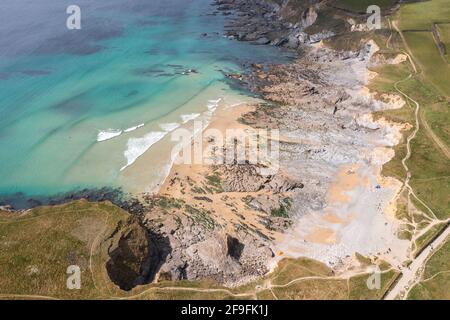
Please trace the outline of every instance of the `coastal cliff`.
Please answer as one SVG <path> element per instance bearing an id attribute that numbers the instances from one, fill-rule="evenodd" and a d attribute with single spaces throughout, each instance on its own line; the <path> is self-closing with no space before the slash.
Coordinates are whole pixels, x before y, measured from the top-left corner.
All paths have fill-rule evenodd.
<path id="1" fill-rule="evenodd" d="M 229 286 L 240 285 L 266 274 L 283 258 L 305 256 L 319 260 L 340 271 L 354 266 L 351 256 L 357 252 L 385 259 L 393 264 L 402 262 L 408 244 L 396 237 L 397 222 L 384 215 L 386 208 L 390 207 L 399 189 L 399 182 L 381 177 L 381 166 L 393 157 L 392 147 L 398 143 L 402 128 L 385 122 L 377 122 L 370 117 L 373 112 L 401 107 L 405 102 L 396 95 L 378 97 L 367 90 L 366 85 L 372 77 L 369 67 L 383 63 L 400 63 L 404 58 L 383 59 L 376 42 L 369 40 L 373 35 L 356 27 L 365 17 L 346 13 L 329 6 L 327 1 L 252 1 L 229 0 L 216 2 L 217 12 L 227 17 L 226 35 L 232 40 L 248 41 L 258 45 L 275 45 L 297 53 L 297 58 L 288 64 L 256 65 L 245 75 L 229 75 L 264 99 L 264 103 L 217 113 L 209 128 L 231 127 L 247 130 L 260 128 L 280 130 L 280 171 L 270 176 L 258 175 L 258 166 L 250 164 L 234 164 L 207 166 L 175 165 L 157 195 L 144 196 L 150 209 L 143 215 L 144 225 L 165 237 L 170 248 L 156 278 L 164 280 L 191 280 L 210 279 Z"/>
<path id="2" fill-rule="evenodd" d="M 133 192 L 108 187 L 80 190 L 51 197 L 30 198 L 23 192 L 0 201 L 0 232 L 2 236 L 0 298 L 13 299 L 296 299 L 440 299 L 448 295 L 446 279 L 441 277 L 449 251 L 448 187 L 447 109 L 449 101 L 445 91 L 447 63 L 440 33 L 445 30 L 436 16 L 448 17 L 439 9 L 446 0 L 436 0 L 402 5 L 394 16 L 386 15 L 398 9 L 396 0 L 384 5 L 381 29 L 369 30 L 364 2 L 344 0 L 315 1 L 302 0 L 218 0 L 213 6 L 206 0 L 200 7 L 203 19 L 219 24 L 221 32 L 203 28 L 194 29 L 199 41 L 207 45 L 216 40 L 238 55 L 236 69 L 215 67 L 225 88 L 220 99 L 212 100 L 206 94 L 191 104 L 202 106 L 208 100 L 208 111 L 189 115 L 179 129 L 193 128 L 195 134 L 186 136 L 182 153 L 173 155 L 155 189 L 149 187 Z M 412 8 L 423 10 L 422 6 L 434 8 L 429 31 L 414 31 L 402 15 Z M 152 182 L 142 174 L 144 169 L 160 173 L 152 158 L 158 149 L 152 149 L 132 167 L 147 184 Z M 197 67 L 182 75 L 188 82 L 197 83 L 204 69 Z M 270 54 L 270 59 L 257 62 L 256 51 Z M 175 131 L 178 124 L 166 122 L 159 127 Z M 442 69 L 442 78 L 429 71 L 430 65 Z M 185 160 L 185 149 L 201 161 Z M 417 42 L 426 32 L 432 43 Z M 425 52 L 436 59 L 423 60 Z M 192 88 L 182 87 L 189 94 Z"/>

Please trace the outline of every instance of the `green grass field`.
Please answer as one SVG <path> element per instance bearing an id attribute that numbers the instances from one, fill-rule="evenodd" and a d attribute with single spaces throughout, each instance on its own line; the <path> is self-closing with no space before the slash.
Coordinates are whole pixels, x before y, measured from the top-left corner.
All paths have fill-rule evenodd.
<path id="1" fill-rule="evenodd" d="M 412 288 L 408 296 L 408 299 L 450 299 L 450 239 L 448 239 L 446 243 L 432 255 L 430 259 L 427 261 L 422 279 L 417 285 Z"/>
<path id="2" fill-rule="evenodd" d="M 411 50 L 415 60 L 418 64 L 423 73 L 421 76 L 426 78 L 436 89 L 441 94 L 450 97 L 450 65 L 440 57 L 438 48 L 431 32 L 405 32 L 404 34 L 407 42 Z"/>
<path id="3" fill-rule="evenodd" d="M 409 80 L 398 84 L 399 88 L 421 104 L 420 122 L 422 126 L 415 139 L 411 142 L 412 154 L 407 164 L 412 174 L 410 183 L 416 193 L 435 213 L 441 219 L 450 218 L 450 171 L 449 160 L 433 140 L 429 132 L 425 129 L 424 120 L 428 124 L 434 134 L 445 144 L 450 145 L 450 128 L 448 121 L 450 106 L 443 96 L 450 94 L 450 72 L 449 65 L 442 60 L 431 32 L 404 32 L 405 37 L 414 59 L 419 68 L 419 73 Z M 408 62 L 397 65 L 389 65 L 374 69 L 380 75 L 370 83 L 370 87 L 373 91 L 395 93 L 394 83 L 405 78 L 413 71 Z M 404 181 L 406 173 L 401 163 L 406 154 L 406 137 L 412 132 L 413 127 L 408 131 L 404 131 L 404 137 L 400 144 L 395 147 L 396 155 L 393 160 L 384 166 L 383 175 L 392 176 Z M 431 24 L 435 19 L 432 12 L 437 12 L 439 6 L 443 6 L 444 1 L 435 0 L 431 1 L 409 4 L 401 7 L 395 18 L 400 18 L 401 26 L 404 26 L 403 19 L 412 19 L 411 12 L 417 12 L 426 8 L 432 11 L 426 14 L 426 21 Z M 401 109 L 385 111 L 376 114 L 393 122 L 415 124 L 413 105 L 408 104 Z M 394 51 L 400 52 L 405 49 L 399 37 L 393 37 L 391 43 Z M 422 20 L 423 16 L 416 19 Z M 450 0 L 445 1 L 450 4 Z"/>
<path id="4" fill-rule="evenodd" d="M 446 102 L 438 102 L 438 103 L 427 105 L 427 107 L 423 113 L 424 117 L 429 124 L 434 133 L 445 143 L 450 146 L 450 127 L 448 124 L 448 119 L 450 119 L 450 108 Z"/>
<path id="5" fill-rule="evenodd" d="M 125 220 L 128 216 L 126 212 L 110 204 L 104 203 L 89 203 L 85 201 L 79 201 L 67 205 L 52 207 L 45 207 L 34 209 L 30 213 L 17 217 L 5 214 L 0 214 L 0 231 L 2 246 L 0 253 L 0 296 L 13 297 L 17 295 L 36 295 L 70 299 L 85 298 L 89 299 L 101 297 L 106 290 L 115 290 L 103 268 L 99 268 L 99 261 L 106 263 L 106 252 L 100 243 L 115 229 L 119 221 Z M 78 265 L 81 269 L 81 290 L 70 290 L 66 288 L 67 268 L 71 265 Z"/>
<path id="6" fill-rule="evenodd" d="M 394 0 L 338 0 L 334 3 L 336 7 L 356 12 L 366 12 L 367 8 L 371 5 L 377 5 L 381 8 L 384 9 L 389 7 L 395 4 L 397 2 Z"/>
<path id="7" fill-rule="evenodd" d="M 450 49 L 450 48 L 447 47 L 450 45 L 450 22 L 446 23 L 438 24 L 438 28 L 442 42 L 445 44 L 449 51 Z"/>
<path id="8" fill-rule="evenodd" d="M 348 278 L 344 278 L 334 277 L 331 269 L 319 262 L 304 258 L 298 259 L 289 259 L 281 261 L 277 269 L 262 282 L 267 284 L 269 280 L 273 288 L 259 291 L 256 296 L 260 299 L 273 299 L 275 298 L 285 300 L 324 300 L 328 299 L 335 300 L 355 300 L 359 299 L 364 300 L 374 300 L 382 298 L 390 286 L 399 275 L 397 271 L 389 270 L 390 266 L 386 269 L 384 264 L 380 261 L 380 269 L 383 270 L 381 276 L 381 289 L 369 290 L 367 286 L 367 280 L 370 275 L 365 273 Z"/>
<path id="9" fill-rule="evenodd" d="M 450 217 L 450 206 L 448 196 L 450 192 L 450 169 L 448 159 L 433 142 L 424 130 L 420 130 L 411 144 L 412 150 L 411 158 L 406 162 L 412 173 L 411 185 L 419 197 L 433 209 L 439 218 L 445 219 Z M 448 127 L 448 118 L 449 108 L 445 103 L 439 102 L 439 96 L 430 85 L 426 86 L 419 77 L 397 85 L 400 89 L 409 94 L 421 104 L 427 120 L 435 133 L 445 142 L 449 142 Z M 370 87 L 373 91 L 393 93 L 395 82 L 405 78 L 413 70 L 404 62 L 400 65 L 391 65 L 373 69 L 380 75 L 371 82 Z M 383 166 L 383 175 L 395 177 L 402 181 L 406 178 L 406 173 L 401 163 L 406 154 L 406 138 L 413 130 L 404 131 L 404 136 L 401 142 L 395 148 L 396 154 L 392 161 Z M 408 104 L 401 109 L 384 111 L 376 113 L 377 117 L 382 116 L 393 122 L 414 124 L 414 109 Z"/>
<path id="10" fill-rule="evenodd" d="M 432 23 L 446 23 L 450 22 L 450 0 L 431 0 L 426 1 L 403 4 L 399 12 L 400 28 L 403 30 L 431 30 Z"/>

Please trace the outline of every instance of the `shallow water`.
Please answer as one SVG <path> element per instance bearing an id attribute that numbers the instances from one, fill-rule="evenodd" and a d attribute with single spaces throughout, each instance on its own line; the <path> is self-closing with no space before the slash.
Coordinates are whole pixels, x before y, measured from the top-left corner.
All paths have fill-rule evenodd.
<path id="1" fill-rule="evenodd" d="M 66 25 L 66 8 L 75 1 L 31 0 L 2 0 L 0 4 L 0 180 L 0 194 L 5 195 L 21 192 L 27 195 L 49 195 L 81 188 L 120 187 L 133 192 L 151 190 L 165 173 L 170 163 L 170 141 L 168 132 L 207 112 L 212 102 L 222 98 L 219 104 L 231 104 L 247 99 L 244 93 L 231 88 L 224 78 L 223 72 L 239 72 L 250 62 L 281 62 L 286 59 L 278 49 L 252 45 L 226 39 L 222 34 L 226 17 L 211 15 L 214 10 L 210 0 L 146 0 L 122 1 L 76 0 L 76 4 L 81 8 L 81 30 L 67 30 Z"/>

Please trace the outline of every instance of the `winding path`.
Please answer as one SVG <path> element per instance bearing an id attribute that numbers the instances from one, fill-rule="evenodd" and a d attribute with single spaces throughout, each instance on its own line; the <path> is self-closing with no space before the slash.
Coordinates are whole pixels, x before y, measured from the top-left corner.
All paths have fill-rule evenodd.
<path id="1" fill-rule="evenodd" d="M 426 247 L 413 259 L 411 264 L 406 269 L 402 270 L 401 278 L 390 289 L 385 298 L 386 300 L 401 299 L 406 299 L 410 290 L 415 284 L 419 282 L 422 276 L 426 263 L 436 249 L 440 247 L 447 241 L 450 236 L 450 224 Z M 394 86 L 397 91 L 409 101 L 410 101 L 416 106 L 415 111 L 415 118 L 416 126 L 414 131 L 407 139 L 407 154 L 401 162 L 406 171 L 407 175 L 404 185 L 409 190 L 409 197 L 411 195 L 427 208 L 434 218 L 426 229 L 427 230 L 438 224 L 444 222 L 437 218 L 433 211 L 422 201 L 417 197 L 409 184 L 411 178 L 411 174 L 406 162 L 411 156 L 411 148 L 410 143 L 416 136 L 420 128 L 420 123 L 419 119 L 420 115 L 420 104 L 398 88 L 398 84 L 402 82 L 407 81 L 413 77 L 413 75 L 418 73 L 416 66 L 410 54 L 405 52 L 414 70 L 414 74 L 412 73 L 406 78 L 397 82 Z M 446 145 L 441 142 L 437 136 L 435 136 L 425 119 L 421 118 L 420 119 L 424 126 L 425 130 L 429 131 L 433 140 L 440 148 L 449 159 L 449 154 L 444 151 L 449 151 Z M 394 20 L 391 24 L 399 34 L 408 52 L 410 51 L 402 32 L 398 27 Z M 441 145 L 445 147 L 441 149 Z M 425 232 L 424 230 L 421 234 Z"/>

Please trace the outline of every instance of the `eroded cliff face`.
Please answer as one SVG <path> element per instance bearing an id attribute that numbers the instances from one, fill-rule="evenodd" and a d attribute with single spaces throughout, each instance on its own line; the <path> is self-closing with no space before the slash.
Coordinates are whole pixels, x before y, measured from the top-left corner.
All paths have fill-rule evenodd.
<path id="1" fill-rule="evenodd" d="M 152 281 L 153 276 L 159 261 L 159 251 L 152 240 L 148 231 L 140 225 L 139 219 L 135 216 L 131 216 L 125 223 L 120 223 L 109 239 L 110 245 L 108 250 L 109 258 L 106 265 L 107 271 L 112 281 L 124 290 L 130 290 L 137 285 Z"/>
<path id="2" fill-rule="evenodd" d="M 321 0 L 258 0 L 254 1 L 240 0 L 217 0 L 218 10 L 226 15 L 234 14 L 226 29 L 226 33 L 230 38 L 262 45 L 267 44 L 301 50 L 302 44 L 316 42 L 350 30 L 352 25 L 347 21 L 348 17 L 343 13 L 330 6 L 327 1 Z"/>
<path id="3" fill-rule="evenodd" d="M 313 24 L 316 20 L 318 16 L 317 11 L 318 5 L 324 1 L 320 0 L 289 0 L 285 1 L 282 1 L 280 8 L 279 15 L 282 20 L 296 24 L 297 23 L 303 27 L 307 27 Z"/>
<path id="4" fill-rule="evenodd" d="M 217 0 L 218 11 L 224 12 L 227 16 L 230 12 L 237 13 L 227 27 L 227 36 L 240 40 L 253 42 L 256 44 L 267 44 L 287 47 L 292 49 L 296 49 L 303 43 L 310 41 L 309 34 L 305 32 L 305 29 L 315 24 L 324 5 L 322 0 L 261 0 L 256 2 L 243 0 Z M 320 35 L 315 35 L 314 39 L 320 37 Z"/>

